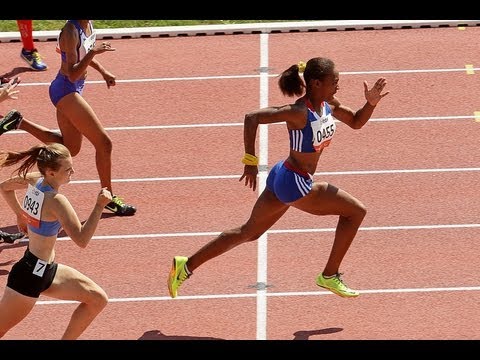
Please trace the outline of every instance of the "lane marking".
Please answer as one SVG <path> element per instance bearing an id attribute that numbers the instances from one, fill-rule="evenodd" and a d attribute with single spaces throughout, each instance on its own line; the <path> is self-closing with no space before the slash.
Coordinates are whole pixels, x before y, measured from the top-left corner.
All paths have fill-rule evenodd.
<path id="1" fill-rule="evenodd" d="M 326 176 L 349 175 L 374 175 L 397 174 L 433 173 L 452 172 L 473 172 L 480 171 L 480 168 L 474 167 L 466 167 L 464 168 L 441 168 L 419 169 L 403 169 L 381 170 L 352 170 L 344 171 L 316 172 L 314 176 Z M 241 174 L 236 175 L 205 175 L 191 176 L 169 177 L 141 178 L 112 179 L 113 183 L 144 182 L 173 181 L 209 180 L 215 180 L 238 179 L 240 178 Z M 97 179 L 93 179 L 89 180 L 73 180 L 68 184 L 95 184 L 101 182 Z"/>
<path id="2" fill-rule="evenodd" d="M 475 72 L 473 66 L 474 65 L 467 64 L 465 65 L 466 71 L 466 73 L 469 75 L 475 74 Z"/>
<path id="3" fill-rule="evenodd" d="M 161 125 L 141 126 L 131 126 L 109 127 L 104 127 L 108 131 L 131 131 L 136 130 L 140 131 L 145 130 L 149 131 L 154 130 L 183 129 L 217 127 L 238 127 L 243 126 L 243 122 L 236 122 L 232 123 L 214 123 L 192 124 Z M 404 117 L 382 118 L 371 118 L 368 123 L 389 122 L 416 121 L 439 121 L 462 120 L 467 120 L 476 119 L 476 115 L 461 115 L 457 116 L 442 116 L 420 117 Z M 19 135 L 24 135 L 29 134 L 23 130 L 13 130 L 2 135 L 2 136 Z M 285 126 L 284 121 L 279 123 L 269 124 L 269 126 L 273 126 L 280 125 Z M 59 131 L 59 129 L 50 129 L 53 131 Z M 340 123 L 337 119 L 336 123 Z"/>
<path id="4" fill-rule="evenodd" d="M 268 124 L 259 124 L 259 168 L 257 188 L 259 197 L 266 187 L 266 179 L 268 175 Z M 264 33 L 260 35 L 260 67 L 268 70 L 260 73 L 260 109 L 268 106 L 269 87 L 268 68 L 269 49 L 268 45 L 269 35 Z M 256 307 L 256 340 L 267 340 L 267 286 L 257 288 Z M 267 232 L 261 235 L 257 241 L 257 284 L 267 284 Z"/>
<path id="5" fill-rule="evenodd" d="M 124 83 L 131 84 L 135 83 L 158 82 L 183 81 L 188 81 L 219 80 L 244 79 L 253 79 L 263 77 L 262 73 L 258 74 L 234 75 L 197 76 L 193 77 L 175 77 L 153 78 L 131 79 L 120 79 L 116 80 L 116 83 Z M 382 70 L 360 71 L 350 71 L 340 72 L 340 75 L 359 75 L 376 74 L 380 75 L 385 74 L 399 74 L 422 73 L 458 72 L 464 72 L 466 68 L 444 68 L 442 69 L 415 69 L 393 70 Z M 50 86 L 50 82 L 39 82 L 25 83 L 23 82 L 18 85 L 19 87 L 26 86 L 26 87 L 33 86 Z M 92 84 L 105 85 L 105 80 L 90 80 L 85 82 L 87 84 Z M 279 74 L 268 74 L 268 78 L 275 78 L 279 76 Z M 471 70 L 480 70 L 480 68 L 474 68 Z"/>
<path id="6" fill-rule="evenodd" d="M 91 239 L 95 241 L 114 240 L 148 239 L 157 238 L 193 237 L 207 237 L 218 236 L 222 231 L 216 231 L 214 232 L 186 232 L 164 233 L 140 234 L 103 235 L 94 235 Z M 405 231 L 428 230 L 444 230 L 467 229 L 475 229 L 480 228 L 480 223 L 468 223 L 466 224 L 443 224 L 421 225 L 404 225 L 382 226 L 360 227 L 358 231 Z M 311 233 L 335 232 L 337 228 L 303 228 L 299 229 L 276 229 L 267 231 L 268 234 L 288 234 Z M 71 237 L 58 237 L 58 241 L 71 241 Z M 28 238 L 27 238 L 16 241 L 19 243 L 28 242 Z"/>
<path id="7" fill-rule="evenodd" d="M 359 290 L 363 296 L 363 294 L 391 294 L 424 293 L 429 292 L 433 293 L 448 292 L 457 292 L 462 291 L 467 292 L 476 291 L 480 291 L 480 286 L 462 286 L 460 287 L 443 287 L 421 288 L 409 288 L 387 289 L 371 289 Z M 236 299 L 257 297 L 257 294 L 219 294 L 215 295 L 206 295 L 184 296 L 180 295 L 174 300 L 198 300 L 221 299 Z M 109 298 L 108 303 L 139 302 L 166 301 L 173 301 L 169 296 L 148 296 L 146 297 Z M 315 291 L 293 292 L 280 292 L 276 293 L 271 291 L 265 295 L 268 297 L 316 296 L 323 296 L 327 295 L 338 296 L 328 291 Z M 80 302 L 67 300 L 44 300 L 42 301 L 37 301 L 36 305 L 53 305 L 74 304 Z"/>

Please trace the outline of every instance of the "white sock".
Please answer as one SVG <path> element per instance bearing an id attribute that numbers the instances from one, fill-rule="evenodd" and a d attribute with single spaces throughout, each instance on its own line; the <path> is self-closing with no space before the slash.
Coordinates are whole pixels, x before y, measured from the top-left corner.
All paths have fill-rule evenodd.
<path id="1" fill-rule="evenodd" d="M 323 274 L 322 272 L 322 276 L 326 279 L 334 278 L 336 275 L 336 274 L 328 276 L 323 275 Z"/>
<path id="2" fill-rule="evenodd" d="M 192 273 L 192 272 L 188 270 L 187 263 L 186 265 L 185 263 L 184 268 L 188 276 L 189 274 L 189 277 Z"/>

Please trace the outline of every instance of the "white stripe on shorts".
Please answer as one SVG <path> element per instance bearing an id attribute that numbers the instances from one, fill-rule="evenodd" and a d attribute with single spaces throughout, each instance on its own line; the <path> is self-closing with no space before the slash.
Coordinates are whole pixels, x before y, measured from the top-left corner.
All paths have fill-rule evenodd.
<path id="1" fill-rule="evenodd" d="M 295 179 L 296 184 L 298 189 L 302 195 L 303 196 L 307 195 L 311 188 L 307 183 L 307 181 L 304 177 L 294 173 Z"/>

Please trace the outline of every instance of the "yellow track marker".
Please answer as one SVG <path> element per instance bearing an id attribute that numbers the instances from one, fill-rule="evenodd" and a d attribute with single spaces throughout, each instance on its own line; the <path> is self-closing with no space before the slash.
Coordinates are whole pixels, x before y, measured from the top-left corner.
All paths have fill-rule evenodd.
<path id="1" fill-rule="evenodd" d="M 480 111 L 476 111 L 474 112 L 475 122 L 480 122 Z"/>
<path id="2" fill-rule="evenodd" d="M 465 65 L 465 66 L 467 74 L 469 74 L 470 75 L 475 73 L 473 67 L 473 65 L 469 64 Z"/>

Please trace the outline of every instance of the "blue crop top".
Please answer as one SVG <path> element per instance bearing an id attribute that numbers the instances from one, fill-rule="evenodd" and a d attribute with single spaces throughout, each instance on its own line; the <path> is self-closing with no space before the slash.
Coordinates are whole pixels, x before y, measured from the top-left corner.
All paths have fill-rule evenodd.
<path id="1" fill-rule="evenodd" d="M 31 231 L 37 234 L 44 236 L 52 236 L 57 235 L 60 229 L 61 225 L 58 220 L 54 221 L 46 221 L 40 220 L 40 227 L 38 228 L 33 226 L 29 224 L 28 227 L 29 231 Z M 43 192 L 50 191 L 54 191 L 52 187 L 48 185 L 42 187 L 43 178 L 40 178 L 34 187 Z"/>
<path id="2" fill-rule="evenodd" d="M 320 152 L 324 148 L 328 146 L 336 130 L 336 126 L 330 106 L 327 102 L 323 102 L 322 107 L 322 114 L 320 115 L 315 111 L 310 101 L 306 99 L 302 99 L 305 103 L 308 109 L 307 121 L 305 127 L 302 129 L 289 130 L 290 148 L 296 151 L 306 153 Z"/>

